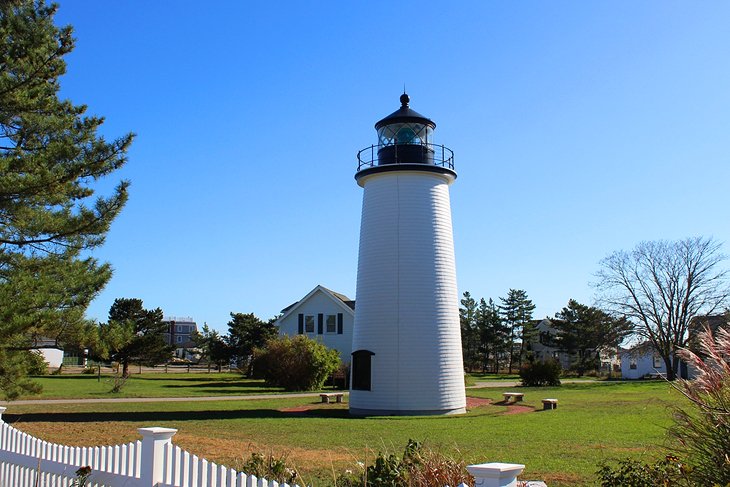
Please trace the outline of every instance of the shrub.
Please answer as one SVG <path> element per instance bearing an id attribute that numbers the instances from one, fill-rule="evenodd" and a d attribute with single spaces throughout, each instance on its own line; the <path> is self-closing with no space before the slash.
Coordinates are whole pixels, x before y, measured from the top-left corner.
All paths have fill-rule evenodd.
<path id="1" fill-rule="evenodd" d="M 240 469 L 248 475 L 254 475 L 258 478 L 264 478 L 270 482 L 275 481 L 279 483 L 295 484 L 298 478 L 298 474 L 295 468 L 287 464 L 287 459 L 285 455 L 276 458 L 271 452 L 266 456 L 260 453 L 252 453 L 249 459 L 245 461 Z"/>
<path id="2" fill-rule="evenodd" d="M 679 462 L 678 458 L 670 455 L 652 465 L 631 459 L 621 459 L 615 468 L 606 464 L 602 465 L 597 473 L 601 487 L 648 487 L 678 485 L 688 485 L 682 483 L 685 467 Z"/>
<path id="3" fill-rule="evenodd" d="M 560 364 L 556 360 L 551 359 L 544 361 L 533 361 L 529 362 L 522 367 L 519 373 L 523 386 L 535 387 L 536 386 L 558 386 L 561 384 L 559 379 L 562 370 Z"/>
<path id="4" fill-rule="evenodd" d="M 462 484 L 473 485 L 474 481 L 467 471 L 465 462 L 452 459 L 429 449 L 424 449 L 419 442 L 409 439 L 403 454 L 400 458 L 394 454 L 386 454 L 379 452 L 373 464 L 367 467 L 364 471 L 357 472 L 347 471 L 336 479 L 335 484 L 339 487 L 441 487 L 449 485 L 453 486 Z M 364 464 L 357 463 L 362 468 Z"/>
<path id="5" fill-rule="evenodd" d="M 340 366 L 339 353 L 335 350 L 329 349 L 322 344 L 303 335 L 298 335 L 293 338 L 288 336 L 279 337 L 268 341 L 265 348 L 255 350 L 254 357 L 254 374 L 264 379 L 268 385 L 282 387 L 288 391 L 300 391 L 321 389 L 327 378 Z"/>
<path id="6" fill-rule="evenodd" d="M 48 370 L 49 364 L 45 360 L 43 354 L 39 351 L 28 351 L 26 361 L 27 365 L 27 371 L 29 375 L 44 375 L 48 374 Z"/>
<path id="7" fill-rule="evenodd" d="M 687 350 L 680 351 L 681 357 L 697 370 L 697 378 L 691 381 L 680 380 L 675 387 L 690 400 L 693 410 L 677 409 L 674 418 L 675 422 L 669 433 L 678 443 L 676 449 L 691 468 L 687 475 L 694 485 L 730 485 L 730 330 L 719 327 L 714 337 L 709 327 L 699 335 L 699 355 Z"/>

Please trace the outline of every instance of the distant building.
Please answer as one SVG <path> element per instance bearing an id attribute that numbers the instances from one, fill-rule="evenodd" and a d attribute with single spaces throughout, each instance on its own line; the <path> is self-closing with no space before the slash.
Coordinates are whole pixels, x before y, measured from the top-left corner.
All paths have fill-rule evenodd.
<path id="1" fill-rule="evenodd" d="M 281 315 L 276 322 L 280 335 L 294 336 L 299 334 L 303 334 L 322 343 L 329 348 L 337 350 L 343 363 L 349 363 L 351 359 L 355 301 L 342 294 L 335 292 L 320 285 L 316 287 L 300 300 L 288 306 L 281 311 Z"/>
<path id="2" fill-rule="evenodd" d="M 167 317 L 162 321 L 167 324 L 167 332 L 163 335 L 167 344 L 175 347 L 175 357 L 181 359 L 189 359 L 193 358 L 195 345 L 191 337 L 193 333 L 198 331 L 196 322 L 190 317 Z"/>
<path id="3" fill-rule="evenodd" d="M 551 319 L 545 318 L 545 319 L 532 321 L 537 333 L 534 339 L 528 344 L 527 351 L 532 351 L 536 360 L 544 361 L 550 359 L 558 361 L 563 369 L 569 369 L 571 365 L 571 357 L 568 353 L 561 351 L 556 342 L 557 331 L 553 328 Z"/>
<path id="4" fill-rule="evenodd" d="M 56 369 L 64 363 L 64 351 L 60 348 L 55 340 L 44 338 L 34 339 L 32 350 L 31 351 L 42 354 L 43 358 L 48 364 L 49 369 Z"/>
<path id="5" fill-rule="evenodd" d="M 572 365 L 579 357 L 574 354 L 570 354 L 560 349 L 556 342 L 557 331 L 553 326 L 553 322 L 548 318 L 540 320 L 535 320 L 533 323 L 538 333 L 535 338 L 528 344 L 528 350 L 533 352 L 536 359 L 543 361 L 552 358 L 559 362 L 564 370 L 570 369 Z M 618 353 L 618 347 L 604 347 L 596 351 L 589 352 L 594 356 L 597 352 L 600 365 L 600 372 L 609 374 L 613 371 L 618 371 L 620 366 L 620 361 Z"/>
<path id="6" fill-rule="evenodd" d="M 622 379 L 637 379 L 654 376 L 666 376 L 666 367 L 663 360 L 650 341 L 645 341 L 621 352 L 621 363 Z M 688 328 L 688 348 L 699 355 L 699 348 L 697 340 L 698 334 L 708 327 L 714 332 L 721 328 L 730 328 L 730 323 L 728 315 L 705 315 L 693 317 L 690 321 Z M 693 379 L 696 374 L 696 370 L 684 361 L 680 361 L 678 376 L 687 379 Z"/>

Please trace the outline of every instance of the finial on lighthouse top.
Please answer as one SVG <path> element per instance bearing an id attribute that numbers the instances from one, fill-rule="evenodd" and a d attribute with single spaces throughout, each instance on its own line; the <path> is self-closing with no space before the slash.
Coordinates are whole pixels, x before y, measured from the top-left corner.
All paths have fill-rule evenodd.
<path id="1" fill-rule="evenodd" d="M 410 99 L 404 89 L 404 93 L 400 96 L 400 99 L 402 107 L 406 108 L 410 105 L 409 104 Z"/>
<path id="2" fill-rule="evenodd" d="M 408 94 L 404 91 L 400 97 L 401 107 L 396 111 L 384 118 L 378 121 L 375 125 L 376 130 L 379 130 L 383 126 L 402 123 L 415 123 L 430 127 L 432 131 L 436 126 L 435 122 L 415 111 L 409 107 L 410 98 Z"/>

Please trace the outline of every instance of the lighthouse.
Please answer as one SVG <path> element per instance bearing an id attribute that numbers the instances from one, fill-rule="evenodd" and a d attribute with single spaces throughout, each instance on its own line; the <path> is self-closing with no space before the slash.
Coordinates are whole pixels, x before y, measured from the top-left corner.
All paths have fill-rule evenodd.
<path id="1" fill-rule="evenodd" d="M 465 412 L 466 405 L 449 188 L 456 178 L 453 154 L 448 148 L 433 143 L 434 122 L 410 108 L 410 97 L 404 93 L 400 98 L 401 108 L 375 124 L 379 143 L 359 152 L 355 178 L 363 193 L 351 368 L 350 413 L 354 415 L 399 415 L 456 414 Z"/>

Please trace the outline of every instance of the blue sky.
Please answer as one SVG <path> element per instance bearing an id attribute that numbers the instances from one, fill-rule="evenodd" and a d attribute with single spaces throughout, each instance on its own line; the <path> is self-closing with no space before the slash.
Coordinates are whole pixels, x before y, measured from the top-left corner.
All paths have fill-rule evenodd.
<path id="1" fill-rule="evenodd" d="M 730 3 L 724 2 L 376 2 L 90 2 L 62 0 L 56 23 L 74 25 L 78 48 L 67 57 L 68 73 L 61 79 L 62 95 L 107 118 L 102 132 L 108 139 L 131 131 L 137 134 L 126 167 L 99 187 L 102 194 L 121 178 L 132 180 L 130 201 L 95 256 L 113 264 L 115 276 L 89 309 L 89 316 L 104 321 L 115 297 L 137 297 L 173 316 L 188 316 L 224 331 L 231 312 L 253 312 L 266 319 L 320 284 L 354 297 L 362 189 L 354 181 L 356 151 L 376 142 L 374 122 L 397 109 L 404 83 L 414 109 L 436 121 L 435 141 L 454 149 L 458 178 L 451 191 L 459 289 L 481 298 L 505 296 L 510 288 L 525 289 L 536 305 L 536 317 L 552 316 L 572 298 L 591 304 L 594 296 L 590 283 L 601 259 L 615 250 L 630 249 L 640 241 L 708 235 L 729 243 L 730 171 Z"/>

